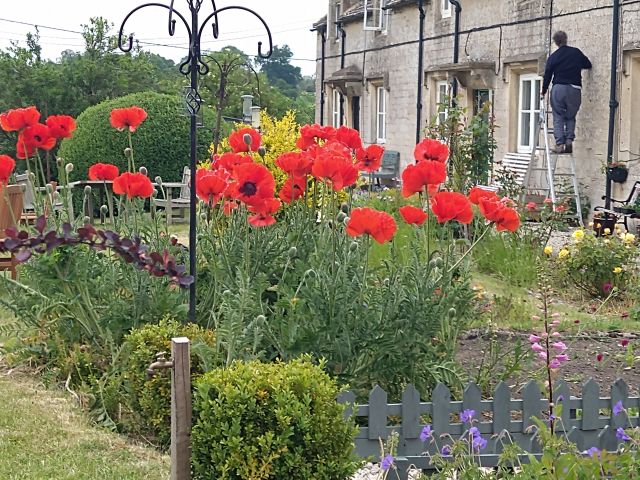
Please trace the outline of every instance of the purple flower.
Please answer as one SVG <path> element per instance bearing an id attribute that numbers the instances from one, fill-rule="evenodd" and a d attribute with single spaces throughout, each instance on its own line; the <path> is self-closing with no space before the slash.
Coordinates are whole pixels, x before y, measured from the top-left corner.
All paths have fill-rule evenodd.
<path id="1" fill-rule="evenodd" d="M 601 452 L 601 450 L 594 446 L 583 452 L 583 454 L 586 454 L 592 457 L 593 458 L 600 458 Z"/>
<path id="2" fill-rule="evenodd" d="M 562 395 L 560 395 L 558 396 L 556 401 L 559 403 L 559 402 L 563 402 L 564 400 L 564 396 Z"/>
<path id="3" fill-rule="evenodd" d="M 445 457 L 451 456 L 451 447 L 448 445 L 444 445 L 441 450 L 441 455 Z"/>
<path id="4" fill-rule="evenodd" d="M 471 423 L 476 412 L 472 409 L 466 409 L 460 413 L 460 421 L 463 423 Z"/>
<path id="5" fill-rule="evenodd" d="M 604 293 L 608 293 L 612 290 L 613 286 L 611 283 L 607 282 L 603 284 L 602 289 Z"/>
<path id="6" fill-rule="evenodd" d="M 622 427 L 618 427 L 616 430 L 616 436 L 619 440 L 624 441 L 630 441 L 631 439 L 626 433 L 624 429 Z"/>
<path id="7" fill-rule="evenodd" d="M 487 445 L 487 440 L 478 435 L 478 436 L 474 438 L 472 444 L 475 449 L 479 451 L 484 449 Z"/>
<path id="8" fill-rule="evenodd" d="M 613 409 L 613 415 L 616 416 L 623 412 L 624 410 L 624 408 L 620 399 L 614 406 Z"/>
<path id="9" fill-rule="evenodd" d="M 419 439 L 423 442 L 427 441 L 428 439 L 432 437 L 432 432 L 431 425 L 427 425 L 422 429 Z"/>
<path id="10" fill-rule="evenodd" d="M 385 470 L 389 470 L 392 465 L 394 461 L 394 457 L 390 454 L 389 454 L 384 457 L 384 458 L 381 463 L 381 469 L 387 471 Z"/>
<path id="11" fill-rule="evenodd" d="M 542 338 L 534 334 L 530 334 L 529 339 L 530 342 L 533 343 L 538 343 L 541 339 Z"/>

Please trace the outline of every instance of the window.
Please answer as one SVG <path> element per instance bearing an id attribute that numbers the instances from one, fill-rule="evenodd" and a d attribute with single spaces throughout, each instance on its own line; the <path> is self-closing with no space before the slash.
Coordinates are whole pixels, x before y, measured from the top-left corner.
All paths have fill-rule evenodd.
<path id="1" fill-rule="evenodd" d="M 386 143 L 386 125 L 387 103 L 387 93 L 384 87 L 380 86 L 376 88 L 377 101 L 376 102 L 376 131 L 377 143 Z"/>
<path id="2" fill-rule="evenodd" d="M 337 23 L 341 15 L 341 6 L 340 2 L 336 2 L 334 6 L 334 11 L 335 33 L 335 42 L 340 41 L 341 36 L 340 25 Z"/>
<path id="3" fill-rule="evenodd" d="M 441 0 L 441 17 L 444 18 L 450 18 L 452 14 L 452 6 L 449 0 Z"/>
<path id="4" fill-rule="evenodd" d="M 338 89 L 333 89 L 332 96 L 332 114 L 331 125 L 336 128 L 340 126 L 340 105 L 341 95 Z"/>
<path id="5" fill-rule="evenodd" d="M 386 31 L 386 20 L 387 12 L 384 8 L 388 0 L 365 0 L 364 17 L 364 30 L 382 31 Z"/>
<path id="6" fill-rule="evenodd" d="M 437 118 L 437 123 L 441 124 L 445 122 L 448 116 L 449 96 L 449 90 L 450 86 L 447 81 L 438 81 L 436 84 L 436 92 Z"/>
<path id="7" fill-rule="evenodd" d="M 527 153 L 531 152 L 534 141 L 534 135 L 537 118 L 540 108 L 540 95 L 542 78 L 536 74 L 525 74 L 520 76 L 519 83 L 518 118 L 518 137 L 517 148 L 519 153 Z"/>
<path id="8" fill-rule="evenodd" d="M 493 111 L 493 90 L 489 89 L 473 89 L 473 112 L 474 116 L 482 113 L 487 122 L 489 118 Z M 483 110 L 487 102 L 490 102 L 489 110 L 485 112 Z"/>

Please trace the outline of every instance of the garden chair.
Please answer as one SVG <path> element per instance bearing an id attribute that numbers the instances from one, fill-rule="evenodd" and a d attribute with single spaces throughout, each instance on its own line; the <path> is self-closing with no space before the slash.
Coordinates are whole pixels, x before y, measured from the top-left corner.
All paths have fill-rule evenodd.
<path id="1" fill-rule="evenodd" d="M 10 186 L 0 187 L 0 240 L 6 238 L 5 229 L 16 226 L 15 222 L 19 222 L 23 209 L 23 187 L 20 185 L 12 185 Z M 8 257 L 4 256 L 0 257 L 0 270 L 4 271 L 8 270 L 13 280 L 17 278 L 16 263 L 14 253 Z M 1 191 L 2 187 L 7 190 L 8 202 L 5 196 L 5 192 Z"/>
<path id="2" fill-rule="evenodd" d="M 183 170 L 182 182 L 163 182 L 160 188 L 164 191 L 164 198 L 156 198 L 155 201 L 156 206 L 164 208 L 168 224 L 171 224 L 175 221 L 187 221 L 186 214 L 190 207 L 190 195 L 191 173 L 189 166 L 185 166 Z M 179 196 L 173 199 L 173 190 L 179 188 Z M 174 210 L 178 212 L 178 216 L 174 216 Z"/>
<path id="3" fill-rule="evenodd" d="M 29 223 L 33 223 L 38 216 L 36 211 L 35 200 L 36 191 L 43 194 L 47 191 L 45 187 L 35 188 L 27 172 L 23 174 L 15 174 L 16 184 L 24 186 L 22 221 Z M 53 210 L 58 211 L 63 208 L 63 202 L 59 195 L 55 195 L 54 198 Z"/>
<path id="4" fill-rule="evenodd" d="M 381 180 L 391 183 L 393 186 L 397 186 L 400 173 L 400 152 L 391 150 L 385 150 L 380 167 L 376 172 L 365 176 L 375 181 L 377 185 L 380 185 Z"/>
<path id="5" fill-rule="evenodd" d="M 627 198 L 623 200 L 618 200 L 611 198 L 612 208 L 609 210 L 601 206 L 594 207 L 594 212 L 603 212 L 617 218 L 618 223 L 622 223 L 627 231 L 629 231 L 628 223 L 629 219 L 640 219 L 640 181 L 635 181 Z M 606 200 L 605 195 L 601 199 Z"/>

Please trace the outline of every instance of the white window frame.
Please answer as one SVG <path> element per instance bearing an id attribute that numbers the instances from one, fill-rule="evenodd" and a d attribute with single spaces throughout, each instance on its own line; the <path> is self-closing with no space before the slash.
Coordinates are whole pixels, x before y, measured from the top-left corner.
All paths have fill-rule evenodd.
<path id="1" fill-rule="evenodd" d="M 376 127 L 376 143 L 381 144 L 386 143 L 386 121 L 388 101 L 388 95 L 386 89 L 382 86 L 376 86 L 376 113 L 375 117 Z"/>
<path id="2" fill-rule="evenodd" d="M 331 125 L 337 129 L 340 125 L 340 99 L 341 95 L 338 89 L 334 88 L 332 92 L 332 112 Z"/>
<path id="3" fill-rule="evenodd" d="M 452 6 L 449 0 L 441 0 L 441 18 L 451 18 L 452 14 Z"/>
<path id="4" fill-rule="evenodd" d="M 385 5 L 385 0 L 364 0 L 364 31 L 383 31 L 386 29 L 384 19 L 386 12 L 383 8 Z"/>
<path id="5" fill-rule="evenodd" d="M 446 99 L 442 97 L 448 97 L 450 94 L 450 85 L 448 81 L 444 80 L 436 81 L 436 103 L 437 124 L 439 125 L 447 121 L 448 115 L 448 108 L 445 108 L 442 112 L 440 109 L 440 104 L 444 103 Z"/>
<path id="6" fill-rule="evenodd" d="M 342 39 L 341 38 L 340 25 L 337 23 L 339 18 L 341 15 L 341 2 L 339 1 L 333 5 L 334 11 L 335 33 L 335 41 L 338 42 Z"/>
<path id="7" fill-rule="evenodd" d="M 519 88 L 517 110 L 518 117 L 517 140 L 517 149 L 518 153 L 531 153 L 533 147 L 535 127 L 537 121 L 537 117 L 540 111 L 540 94 L 542 82 L 542 77 L 534 73 L 524 74 L 519 76 Z M 523 127 L 523 113 L 529 115 L 529 126 L 528 145 L 522 143 Z M 523 110 L 524 93 L 525 89 L 524 86 L 525 82 L 531 82 L 530 95 L 530 101 L 531 109 Z"/>

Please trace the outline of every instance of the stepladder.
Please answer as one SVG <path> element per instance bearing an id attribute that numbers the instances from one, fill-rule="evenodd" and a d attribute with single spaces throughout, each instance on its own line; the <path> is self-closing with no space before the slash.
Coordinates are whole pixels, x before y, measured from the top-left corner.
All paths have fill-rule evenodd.
<path id="1" fill-rule="evenodd" d="M 580 193 L 575 160 L 573 154 L 557 153 L 552 150 L 552 143 L 553 133 L 549 126 L 549 119 L 550 111 L 541 97 L 539 111 L 534 129 L 533 142 L 529 164 L 524 177 L 521 204 L 526 203 L 527 199 L 533 197 L 541 197 L 550 199 L 554 209 L 567 209 L 567 218 L 572 217 L 578 222 L 580 226 L 584 226 Z"/>

